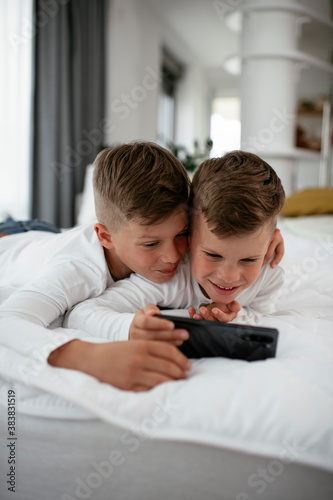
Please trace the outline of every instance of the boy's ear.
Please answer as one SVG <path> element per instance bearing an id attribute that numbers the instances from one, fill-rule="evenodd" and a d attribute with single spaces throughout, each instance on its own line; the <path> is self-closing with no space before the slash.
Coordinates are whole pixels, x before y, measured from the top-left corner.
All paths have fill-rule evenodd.
<path id="1" fill-rule="evenodd" d="M 271 242 L 280 232 L 281 231 L 277 228 L 275 228 L 274 232 L 271 238 Z"/>
<path id="2" fill-rule="evenodd" d="M 95 231 L 100 242 L 102 246 L 108 249 L 112 249 L 113 247 L 112 235 L 104 225 L 100 223 L 96 223 L 94 227 Z"/>
<path id="3" fill-rule="evenodd" d="M 274 241 L 277 236 L 279 235 L 280 231 L 280 230 L 276 228 L 269 242 L 269 244 L 264 258 L 263 265 L 265 265 L 273 256 L 278 243 L 277 241 Z"/>

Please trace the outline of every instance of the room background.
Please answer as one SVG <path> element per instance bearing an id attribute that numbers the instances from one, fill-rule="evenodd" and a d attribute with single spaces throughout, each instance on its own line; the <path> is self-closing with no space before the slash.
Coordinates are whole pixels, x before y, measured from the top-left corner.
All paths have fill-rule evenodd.
<path id="1" fill-rule="evenodd" d="M 47 220 L 65 228 L 76 224 L 87 167 L 102 147 L 134 140 L 148 140 L 158 142 L 166 147 L 178 146 L 181 159 L 187 154 L 220 155 L 229 149 L 240 148 L 255 152 L 271 163 L 281 177 L 287 194 L 306 187 L 332 184 L 331 123 L 332 49 L 333 39 L 332 2 L 328 0 L 285 1 L 195 0 L 6 0 L 1 3 L 3 48 L 0 53 L 5 70 L 2 78 L 1 105 L 4 112 L 1 118 L 2 150 L 5 154 L 0 173 L 0 214 L 22 219 L 32 217 Z M 208 138 L 214 141 L 210 153 L 205 147 Z"/>

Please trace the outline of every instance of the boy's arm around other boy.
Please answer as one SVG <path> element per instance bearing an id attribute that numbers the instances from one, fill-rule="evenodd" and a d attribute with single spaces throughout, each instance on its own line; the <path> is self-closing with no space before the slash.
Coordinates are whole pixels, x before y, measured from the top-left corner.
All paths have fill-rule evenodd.
<path id="1" fill-rule="evenodd" d="M 136 313 L 150 304 L 156 305 L 162 308 L 184 309 L 191 305 L 198 307 L 200 303 L 206 300 L 191 272 L 190 258 L 187 254 L 180 264 L 175 276 L 169 281 L 165 283 L 154 283 L 138 275 L 133 274 L 128 278 L 117 282 L 96 298 L 84 301 L 73 308 L 66 316 L 64 322 L 64 327 L 77 328 L 87 332 L 91 335 L 98 336 L 112 340 L 128 340 L 131 326 Z M 151 338 L 151 333 L 147 332 L 147 339 Z"/>
<path id="2" fill-rule="evenodd" d="M 150 303 L 162 307 L 176 308 L 184 309 L 190 306 L 197 308 L 203 302 L 207 303 L 207 299 L 196 282 L 191 272 L 189 259 L 187 256 L 179 267 L 176 276 L 167 283 L 159 284 L 153 283 L 137 275 L 133 275 L 128 279 L 117 282 L 107 290 L 99 297 L 85 301 L 75 307 L 65 318 L 64 326 L 72 328 L 78 328 L 93 335 L 114 340 L 129 340 L 134 317 L 135 315 L 137 320 L 140 314 L 145 321 L 144 315 L 148 316 L 159 311 Z M 262 314 L 270 314 L 275 308 L 276 304 L 275 299 L 285 280 L 285 267 L 284 263 L 272 269 L 269 262 L 264 265 L 255 283 L 243 292 L 237 298 L 241 307 L 234 321 L 255 322 Z M 157 330 L 153 332 L 143 323 L 141 338 L 164 338 Z M 151 336 L 155 332 L 155 337 Z M 156 318 L 148 318 L 152 320 Z M 156 321 L 160 321 L 157 317 Z"/>

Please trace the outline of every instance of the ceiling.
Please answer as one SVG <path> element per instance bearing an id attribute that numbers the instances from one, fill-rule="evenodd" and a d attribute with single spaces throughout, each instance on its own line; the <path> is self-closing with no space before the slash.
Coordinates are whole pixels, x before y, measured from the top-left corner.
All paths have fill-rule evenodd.
<path id="1" fill-rule="evenodd" d="M 203 67 L 213 69 L 221 68 L 223 60 L 231 54 L 237 52 L 238 48 L 238 35 L 227 27 L 223 19 L 219 17 L 218 10 L 215 6 L 218 2 L 211 0 L 151 0 L 149 2 L 154 10 L 185 44 Z"/>
<path id="2" fill-rule="evenodd" d="M 240 36 L 228 26 L 226 21 L 227 15 L 237 8 L 232 5 L 240 5 L 244 0 L 147 0 L 152 8 L 165 23 L 181 39 L 198 61 L 202 67 L 213 72 L 222 70 L 223 61 L 228 57 L 238 52 L 240 47 Z M 323 53 L 324 59 L 328 57 L 329 49 L 332 45 L 332 30 L 321 29 L 321 37 L 318 37 L 318 28 L 311 23 L 304 23 L 300 48 L 316 55 Z M 331 18 L 333 0 L 293 0 L 302 5 L 313 9 L 327 18 Z M 267 0 L 268 3 L 274 0 Z M 284 0 L 283 3 L 289 3 Z M 251 0 L 255 2 L 259 0 Z"/>

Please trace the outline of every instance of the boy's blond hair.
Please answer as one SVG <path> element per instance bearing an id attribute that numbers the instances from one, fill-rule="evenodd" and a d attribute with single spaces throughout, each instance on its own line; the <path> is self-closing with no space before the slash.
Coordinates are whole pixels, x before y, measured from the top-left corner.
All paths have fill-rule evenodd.
<path id="1" fill-rule="evenodd" d="M 210 229 L 215 235 L 224 237 L 247 234 L 254 231 L 267 224 L 271 224 L 274 231 L 277 218 L 284 204 L 285 194 L 280 180 L 276 173 L 270 165 L 256 155 L 251 153 L 240 151 L 233 151 L 220 158 L 209 159 L 203 162 L 196 171 L 192 181 L 190 205 L 192 212 L 192 221 L 195 225 L 195 216 L 199 213 L 203 214 Z"/>
<path id="2" fill-rule="evenodd" d="M 161 222 L 177 210 L 187 210 L 189 193 L 189 178 L 185 168 L 174 155 L 159 145 L 149 142 L 136 142 L 134 143 L 124 144 L 102 150 L 95 159 L 94 165 L 93 182 L 96 214 L 99 222 L 103 224 L 110 230 L 117 231 L 120 226 L 128 221 L 138 221 L 143 224 L 155 224 Z"/>

